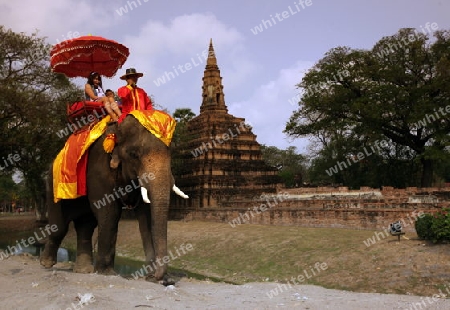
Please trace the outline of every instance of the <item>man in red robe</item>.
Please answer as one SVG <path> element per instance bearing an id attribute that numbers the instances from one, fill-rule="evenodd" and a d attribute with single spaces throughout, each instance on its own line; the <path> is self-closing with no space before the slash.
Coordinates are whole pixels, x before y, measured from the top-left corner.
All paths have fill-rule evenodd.
<path id="1" fill-rule="evenodd" d="M 138 73 L 135 68 L 126 69 L 126 73 L 119 78 L 127 82 L 127 85 L 119 88 L 117 93 L 120 98 L 122 103 L 121 110 L 122 113 L 118 120 L 119 125 L 131 111 L 136 110 L 152 110 L 153 108 L 152 103 L 150 99 L 145 90 L 137 86 L 138 78 L 143 76 L 143 73 Z M 110 167 L 114 169 L 118 167 L 120 161 L 118 157 L 117 152 L 113 151 L 112 156 L 110 163 Z"/>
<path id="2" fill-rule="evenodd" d="M 129 68 L 124 75 L 119 78 L 126 81 L 127 85 L 122 87 L 118 89 L 118 95 L 121 99 L 122 103 L 122 114 L 118 120 L 119 124 L 121 123 L 128 113 L 134 110 L 152 110 L 152 103 L 150 99 L 145 90 L 137 86 L 137 82 L 139 78 L 143 76 L 143 73 L 137 73 L 135 68 Z"/>

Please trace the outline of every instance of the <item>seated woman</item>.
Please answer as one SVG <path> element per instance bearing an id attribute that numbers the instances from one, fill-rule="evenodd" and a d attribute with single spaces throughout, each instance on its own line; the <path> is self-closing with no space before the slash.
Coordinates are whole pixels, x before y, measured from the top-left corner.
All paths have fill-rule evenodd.
<path id="1" fill-rule="evenodd" d="M 91 72 L 88 78 L 87 82 L 85 86 L 85 94 L 86 100 L 95 101 L 99 101 L 103 102 L 106 110 L 111 117 L 112 121 L 117 121 L 121 114 L 121 112 L 117 104 L 113 98 L 107 97 L 102 88 L 102 84 L 101 77 L 97 72 Z"/>

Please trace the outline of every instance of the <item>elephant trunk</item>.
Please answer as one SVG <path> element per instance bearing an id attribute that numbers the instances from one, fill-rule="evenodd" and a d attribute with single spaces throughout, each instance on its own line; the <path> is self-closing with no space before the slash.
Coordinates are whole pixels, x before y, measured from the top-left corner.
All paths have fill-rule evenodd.
<path id="1" fill-rule="evenodd" d="M 171 173 L 170 156 L 162 156 L 157 159 L 153 153 L 152 158 L 143 161 L 148 163 L 141 172 L 141 175 L 146 174 L 151 176 L 147 182 L 141 182 L 141 193 L 145 202 L 150 203 L 151 223 L 151 235 L 155 254 L 156 268 L 154 276 L 158 280 L 162 280 L 167 271 L 167 263 L 168 259 L 167 252 L 167 225 L 169 212 L 170 194 L 173 186 L 173 182 Z M 147 193 L 149 198 L 146 199 Z"/>

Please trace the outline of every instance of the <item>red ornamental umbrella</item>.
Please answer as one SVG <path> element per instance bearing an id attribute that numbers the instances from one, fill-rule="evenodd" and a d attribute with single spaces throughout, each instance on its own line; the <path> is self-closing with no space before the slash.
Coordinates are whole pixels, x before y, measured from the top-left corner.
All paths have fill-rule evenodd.
<path id="1" fill-rule="evenodd" d="M 63 73 L 68 77 L 87 77 L 93 70 L 103 76 L 110 77 L 114 76 L 118 69 L 120 69 L 129 55 L 129 49 L 123 45 L 115 41 L 96 36 L 84 36 L 64 41 L 54 46 L 50 53 L 51 58 L 50 63 L 53 72 Z"/>

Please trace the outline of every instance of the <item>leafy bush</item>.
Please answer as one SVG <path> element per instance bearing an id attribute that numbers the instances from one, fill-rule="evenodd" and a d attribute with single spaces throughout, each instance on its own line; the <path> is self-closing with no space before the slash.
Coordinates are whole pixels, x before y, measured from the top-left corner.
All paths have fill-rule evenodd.
<path id="1" fill-rule="evenodd" d="M 434 239 L 434 235 L 432 229 L 432 224 L 434 217 L 430 214 L 425 214 L 421 217 L 417 218 L 416 222 L 415 223 L 415 227 L 417 234 L 420 239 L 427 240 L 432 240 Z"/>
<path id="2" fill-rule="evenodd" d="M 420 239 L 427 240 L 432 240 L 434 243 L 446 241 L 450 241 L 450 209 L 447 208 L 433 215 L 429 214 L 425 214 L 417 219 L 415 223 L 415 227 L 417 234 Z"/>
<path id="3" fill-rule="evenodd" d="M 435 242 L 450 241 L 450 209 L 445 209 L 435 215 L 432 221 L 431 229 L 432 229 L 434 235 L 433 240 L 433 242 Z"/>

